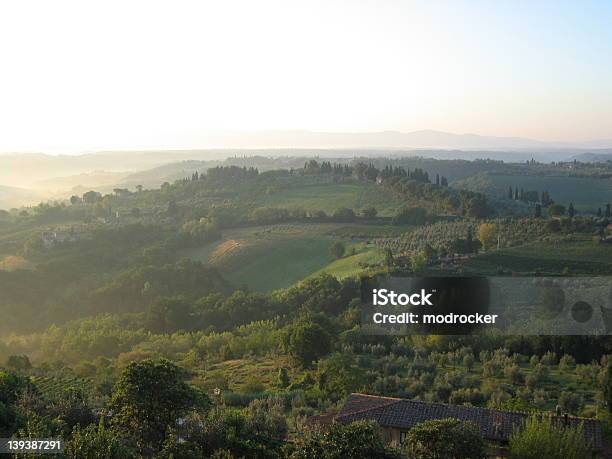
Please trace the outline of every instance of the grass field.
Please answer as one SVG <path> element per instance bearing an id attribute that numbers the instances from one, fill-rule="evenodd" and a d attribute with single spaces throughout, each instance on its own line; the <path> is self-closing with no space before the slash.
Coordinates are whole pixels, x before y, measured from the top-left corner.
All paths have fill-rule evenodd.
<path id="1" fill-rule="evenodd" d="M 262 196 L 254 203 L 258 207 L 267 206 L 289 208 L 302 208 L 308 211 L 322 210 L 329 214 L 342 207 L 351 208 L 356 211 L 370 207 L 376 208 L 380 216 L 391 216 L 395 214 L 396 209 L 402 205 L 402 201 L 396 196 L 385 190 L 381 187 L 373 184 L 318 184 L 291 188 L 280 193 Z"/>
<path id="2" fill-rule="evenodd" d="M 212 388 L 216 386 L 227 386 L 223 388 L 239 392 L 245 389 L 245 386 L 250 382 L 256 382 L 262 385 L 264 390 L 272 390 L 276 388 L 278 368 L 284 367 L 288 369 L 291 378 L 294 379 L 301 375 L 299 368 L 294 368 L 287 356 L 259 357 L 256 356 L 248 359 L 239 359 L 229 360 L 211 365 L 201 376 L 199 381 L 194 382 L 203 387 Z"/>
<path id="3" fill-rule="evenodd" d="M 324 267 L 333 260 L 328 250 L 335 240 L 325 234 L 332 226 L 324 224 L 286 224 L 280 225 L 262 226 L 226 231 L 222 240 L 199 248 L 186 251 L 179 254 L 217 267 L 225 278 L 236 286 L 246 285 L 253 291 L 268 291 L 289 286 L 299 281 Z"/>
<path id="4" fill-rule="evenodd" d="M 348 254 L 344 257 L 334 261 L 318 271 L 312 274 L 311 277 L 324 273 L 330 274 L 339 279 L 357 275 L 364 270 L 363 265 L 371 265 L 380 263 L 384 258 L 384 251 L 371 244 L 357 244 L 348 248 Z M 353 247 L 357 253 L 350 254 Z"/>
<path id="5" fill-rule="evenodd" d="M 475 191 L 484 191 L 500 197 L 505 197 L 510 186 L 527 190 L 548 191 L 554 201 L 567 206 L 572 201 L 577 211 L 596 212 L 598 207 L 604 208 L 607 203 L 612 203 L 612 179 L 602 179 L 575 177 L 547 176 L 522 176 L 486 174 L 477 178 L 469 178 L 461 181 L 457 186 L 464 186 Z"/>
<path id="6" fill-rule="evenodd" d="M 246 285 L 254 291 L 268 291 L 289 286 L 301 280 L 331 261 L 329 249 L 333 241 L 326 238 L 312 238 L 300 239 L 296 238 L 295 240 L 281 241 L 250 254 L 241 260 L 241 266 L 228 271 L 222 271 L 226 278 L 235 285 Z"/>
<path id="7" fill-rule="evenodd" d="M 371 243 L 363 242 L 355 243 L 350 241 L 355 234 L 374 236 L 369 225 L 350 225 L 350 232 L 341 224 L 279 224 L 236 229 L 225 232 L 222 240 L 198 248 L 182 251 L 178 256 L 187 257 L 217 267 L 224 277 L 236 286 L 246 285 L 252 290 L 261 292 L 287 287 L 307 277 L 325 272 L 341 278 L 357 274 L 364 269 L 359 264 L 371 264 L 379 262 L 384 256 L 383 251 Z M 347 249 L 345 257 L 335 261 L 328 251 L 332 244 L 339 240 L 344 241 Z M 336 236 L 338 231 L 346 237 L 342 238 Z"/>

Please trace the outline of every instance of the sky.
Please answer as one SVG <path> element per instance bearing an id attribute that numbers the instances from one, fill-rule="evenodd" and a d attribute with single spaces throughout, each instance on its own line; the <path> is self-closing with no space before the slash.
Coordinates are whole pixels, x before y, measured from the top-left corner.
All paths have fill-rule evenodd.
<path id="1" fill-rule="evenodd" d="M 397 1 L 327 0 L 119 1 L 9 0 L 0 2 L 0 151 L 33 151 L 66 152 L 113 149 L 209 147 L 206 134 L 225 131 L 305 130 L 335 132 L 410 131 L 425 129 L 499 136 L 517 136 L 549 141 L 577 141 L 612 138 L 612 2 L 516 1 Z"/>

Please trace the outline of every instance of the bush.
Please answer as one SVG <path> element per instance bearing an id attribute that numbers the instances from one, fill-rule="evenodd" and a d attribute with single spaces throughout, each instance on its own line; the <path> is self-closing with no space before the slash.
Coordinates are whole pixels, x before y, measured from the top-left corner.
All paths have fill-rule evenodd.
<path id="1" fill-rule="evenodd" d="M 521 383 L 523 379 L 522 374 L 520 368 L 516 365 L 509 365 L 511 366 L 506 366 L 504 369 L 504 374 L 512 383 L 516 385 Z"/>
<path id="2" fill-rule="evenodd" d="M 337 241 L 330 247 L 329 251 L 333 258 L 338 259 L 342 258 L 344 256 L 345 252 L 345 246 L 342 242 L 338 241 Z"/>
<path id="3" fill-rule="evenodd" d="M 557 358 L 556 353 L 549 351 L 547 351 L 542 357 L 540 362 L 544 365 L 554 365 L 556 362 Z"/>
<path id="4" fill-rule="evenodd" d="M 472 354 L 468 354 L 463 357 L 463 364 L 468 370 L 472 369 L 473 366 L 475 362 L 475 360 Z"/>
<path id="5" fill-rule="evenodd" d="M 67 458 L 83 458 L 85 457 L 93 459 L 113 458 L 117 459 L 134 457 L 134 452 L 123 446 L 121 436 L 114 430 L 106 428 L 102 419 L 99 425 L 91 424 L 84 428 L 77 424 L 74 428 L 70 439 L 66 445 Z"/>
<path id="6" fill-rule="evenodd" d="M 427 222 L 427 214 L 425 209 L 420 207 L 403 207 L 395 215 L 392 220 L 392 224 L 396 225 L 407 224 L 421 225 Z"/>
<path id="7" fill-rule="evenodd" d="M 369 207 L 364 209 L 363 209 L 361 213 L 364 218 L 372 218 L 376 217 L 377 213 L 377 209 L 373 207 Z"/>
<path id="8" fill-rule="evenodd" d="M 277 439 L 284 439 L 287 434 L 287 424 L 284 415 L 284 401 L 279 397 L 271 397 L 264 399 L 256 399 L 251 402 L 245 411 L 246 419 L 246 425 L 249 431 L 255 435 L 260 436 Z"/>
<path id="9" fill-rule="evenodd" d="M 561 358 L 559 362 L 559 367 L 560 371 L 566 371 L 574 368 L 576 364 L 576 360 L 571 356 L 566 354 L 561 357 Z"/>
<path id="10" fill-rule="evenodd" d="M 565 207 L 563 205 L 557 204 L 551 204 L 548 208 L 548 212 L 550 216 L 555 217 L 557 217 L 565 215 L 566 211 Z"/>
<path id="11" fill-rule="evenodd" d="M 380 435 L 379 426 L 371 421 L 359 421 L 347 425 L 335 423 L 326 432 L 316 432 L 298 444 L 290 458 L 295 459 L 309 459 L 313 458 L 326 459 L 342 459 L 346 458 L 363 459 L 390 459 L 400 457 L 395 452 L 384 445 Z"/>
<path id="12" fill-rule="evenodd" d="M 465 422 L 450 418 L 448 419 L 427 421 L 417 425 L 408 432 L 405 445 L 409 458 L 420 459 L 458 458 L 467 459 L 477 459 L 485 457 L 485 444 L 476 427 L 473 423 Z"/>
<path id="13" fill-rule="evenodd" d="M 319 325 L 315 323 L 301 323 L 292 327 L 287 336 L 285 346 L 289 354 L 295 359 L 298 364 L 307 367 L 314 361 L 327 354 L 331 351 L 332 345 L 332 339 L 328 332 Z"/>
<path id="14" fill-rule="evenodd" d="M 574 414 L 578 414 L 583 404 L 583 400 L 581 396 L 572 392 L 564 391 L 560 396 L 558 402 L 559 405 L 563 411 Z"/>
<path id="15" fill-rule="evenodd" d="M 339 208 L 334 212 L 332 217 L 335 221 L 342 222 L 353 222 L 355 219 L 355 214 L 353 210 L 349 208 Z"/>
<path id="16" fill-rule="evenodd" d="M 478 229 L 478 238 L 481 243 L 483 248 L 487 251 L 493 248 L 497 245 L 498 241 L 498 236 L 499 232 L 497 224 L 493 223 L 482 223 Z"/>
<path id="17" fill-rule="evenodd" d="M 538 375 L 534 372 L 532 372 L 525 377 L 525 383 L 528 389 L 534 389 L 537 385 L 539 381 Z"/>
<path id="18" fill-rule="evenodd" d="M 582 426 L 575 428 L 554 426 L 549 420 L 532 417 L 525 422 L 523 427 L 515 430 L 509 441 L 509 458 L 514 459 L 580 459 L 591 457 L 591 452 L 584 440 Z"/>

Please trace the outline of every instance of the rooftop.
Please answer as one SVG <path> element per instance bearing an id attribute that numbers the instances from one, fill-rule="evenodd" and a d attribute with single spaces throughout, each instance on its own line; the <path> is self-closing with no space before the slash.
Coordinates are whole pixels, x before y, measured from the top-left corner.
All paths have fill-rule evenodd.
<path id="1" fill-rule="evenodd" d="M 342 409 L 334 418 L 334 422 L 348 423 L 360 420 L 375 420 L 380 426 L 407 430 L 420 423 L 430 420 L 450 418 L 473 422 L 478 428 L 483 438 L 498 442 L 507 442 L 516 426 L 520 425 L 532 414 L 528 413 L 498 410 L 478 407 L 443 404 L 396 398 L 367 395 L 354 393 L 350 395 Z M 568 416 L 553 416 L 543 415 L 557 425 L 567 425 L 575 427 L 583 425 L 585 439 L 590 442 L 595 450 L 601 450 L 603 446 L 602 430 L 600 421 L 593 419 Z"/>

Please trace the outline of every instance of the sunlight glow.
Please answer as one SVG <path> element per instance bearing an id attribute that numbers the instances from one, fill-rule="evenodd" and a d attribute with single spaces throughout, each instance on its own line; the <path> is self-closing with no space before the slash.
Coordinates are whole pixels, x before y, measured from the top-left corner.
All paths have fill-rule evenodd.
<path id="1" fill-rule="evenodd" d="M 183 148 L 215 146 L 208 143 L 206 133 L 216 131 L 308 129 L 318 131 L 358 131 L 435 129 L 461 133 L 531 137 L 546 140 L 575 140 L 612 137 L 612 40 L 606 26 L 611 8 L 597 3 L 579 5 L 581 15 L 552 3 L 497 6 L 484 2 L 340 1 L 70 1 L 25 1 L 0 3 L 0 151 L 70 151 L 119 148 Z"/>

